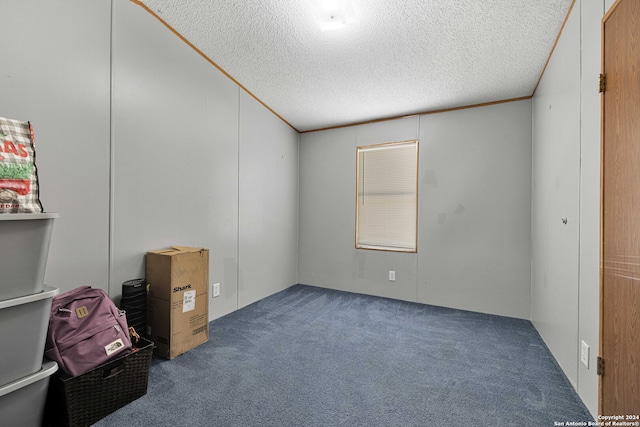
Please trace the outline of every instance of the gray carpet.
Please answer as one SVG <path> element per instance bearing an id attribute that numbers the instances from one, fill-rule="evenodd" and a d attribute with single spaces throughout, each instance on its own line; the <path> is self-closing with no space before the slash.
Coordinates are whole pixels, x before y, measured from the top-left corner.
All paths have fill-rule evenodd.
<path id="1" fill-rule="evenodd" d="M 528 321 L 297 285 L 210 323 L 210 341 L 171 361 L 154 357 L 151 368 L 148 394 L 100 421 L 97 426 L 470 426 L 552 426 L 557 422 L 593 420 L 531 323 Z"/>

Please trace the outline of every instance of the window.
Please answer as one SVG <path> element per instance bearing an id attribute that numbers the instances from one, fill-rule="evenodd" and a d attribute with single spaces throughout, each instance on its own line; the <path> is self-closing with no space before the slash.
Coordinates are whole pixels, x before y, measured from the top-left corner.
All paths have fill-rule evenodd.
<path id="1" fill-rule="evenodd" d="M 417 252 L 417 198 L 418 140 L 357 147 L 357 166 L 356 249 L 372 249 L 405 252 Z"/>

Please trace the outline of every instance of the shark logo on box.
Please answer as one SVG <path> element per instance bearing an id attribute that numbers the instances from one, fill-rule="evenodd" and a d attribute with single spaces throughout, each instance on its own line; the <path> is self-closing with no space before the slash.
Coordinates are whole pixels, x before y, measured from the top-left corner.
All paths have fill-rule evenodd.
<path id="1" fill-rule="evenodd" d="M 192 289 L 191 284 L 188 284 L 184 286 L 178 286 L 173 288 L 173 293 L 179 292 L 182 291 L 189 289 Z"/>

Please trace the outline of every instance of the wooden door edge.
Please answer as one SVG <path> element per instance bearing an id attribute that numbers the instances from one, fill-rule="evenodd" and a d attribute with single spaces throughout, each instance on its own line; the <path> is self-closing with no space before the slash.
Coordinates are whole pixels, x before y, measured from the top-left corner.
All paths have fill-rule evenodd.
<path id="1" fill-rule="evenodd" d="M 599 266 L 599 331 L 598 335 L 599 339 L 598 352 L 599 357 L 603 357 L 603 348 L 604 294 L 603 282 L 604 270 L 603 262 L 604 242 L 603 236 L 604 226 L 604 137 L 605 133 L 604 124 L 604 113 L 605 107 L 604 102 L 605 94 L 604 90 L 601 94 L 600 111 L 600 233 L 599 256 L 600 265 Z M 615 10 L 623 0 L 616 0 L 603 17 L 601 23 L 601 73 L 605 75 L 605 26 L 607 21 Z M 603 414 L 603 391 L 602 376 L 598 376 L 598 415 Z"/>

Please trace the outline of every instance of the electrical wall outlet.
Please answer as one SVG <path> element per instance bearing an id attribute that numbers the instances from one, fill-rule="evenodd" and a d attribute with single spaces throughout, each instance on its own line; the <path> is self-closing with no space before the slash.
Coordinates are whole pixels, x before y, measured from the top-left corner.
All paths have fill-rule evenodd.
<path id="1" fill-rule="evenodd" d="M 220 294 L 220 283 L 214 283 L 216 284 L 212 284 L 212 298 L 218 297 Z"/>
<path id="2" fill-rule="evenodd" d="M 589 367 L 589 358 L 590 348 L 585 341 L 581 341 L 581 352 L 580 359 L 584 366 L 585 365 L 588 369 Z"/>
<path id="3" fill-rule="evenodd" d="M 397 280 L 395 278 L 395 271 L 390 270 L 389 273 L 389 281 L 393 281 Z"/>

